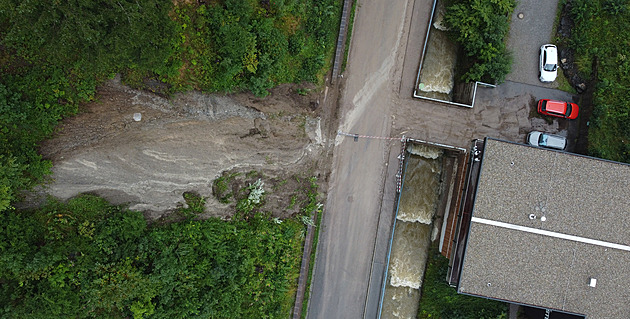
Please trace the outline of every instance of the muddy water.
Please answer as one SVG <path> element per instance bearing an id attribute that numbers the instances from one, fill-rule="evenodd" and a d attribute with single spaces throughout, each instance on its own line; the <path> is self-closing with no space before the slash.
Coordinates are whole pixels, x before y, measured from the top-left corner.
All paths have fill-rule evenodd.
<path id="1" fill-rule="evenodd" d="M 407 150 L 409 154 L 400 200 L 388 267 L 388 276 L 381 311 L 381 318 L 415 318 L 418 310 L 423 274 L 425 268 L 432 230 L 432 221 L 439 195 L 439 183 L 442 161 L 442 151 L 435 148 L 414 144 L 410 144 Z"/>
<path id="2" fill-rule="evenodd" d="M 430 33 L 425 56 L 420 77 L 420 85 L 419 89 L 424 92 L 436 92 L 446 94 L 450 93 L 454 85 L 454 77 L 457 48 L 455 44 L 448 39 L 446 32 L 433 28 Z"/>
<path id="3" fill-rule="evenodd" d="M 418 311 L 420 296 L 420 290 L 406 287 L 394 287 L 388 286 L 385 292 L 384 300 L 389 302 L 384 302 L 382 310 L 381 318 L 415 318 Z"/>
<path id="4" fill-rule="evenodd" d="M 457 57 L 457 46 L 447 37 L 446 28 L 443 19 L 445 9 L 443 4 L 439 1 L 436 10 L 434 22 L 431 28 L 428 41 L 425 55 L 419 80 L 419 85 L 420 95 L 427 97 L 446 100 L 450 100 L 449 95 L 454 87 L 454 80 L 455 68 Z"/>
<path id="5" fill-rule="evenodd" d="M 410 156 L 408 160 L 407 169 L 405 175 L 404 188 L 402 189 L 397 219 L 403 221 L 430 224 L 436 207 L 436 193 L 438 189 L 441 161 L 435 160 L 440 156 L 441 152 L 434 148 L 412 145 L 411 154 L 415 152 L 417 156 Z"/>
<path id="6" fill-rule="evenodd" d="M 390 281 L 390 285 L 396 287 L 405 287 L 419 289 L 421 286 L 422 277 L 427 256 L 426 252 L 430 244 L 431 225 L 418 222 L 405 222 L 398 220 L 396 226 L 389 266 Z"/>

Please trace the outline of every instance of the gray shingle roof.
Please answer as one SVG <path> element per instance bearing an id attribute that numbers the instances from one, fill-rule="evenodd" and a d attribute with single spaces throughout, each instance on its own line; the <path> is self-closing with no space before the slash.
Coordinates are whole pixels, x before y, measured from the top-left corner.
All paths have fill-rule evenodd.
<path id="1" fill-rule="evenodd" d="M 458 290 L 464 293 L 587 315 L 587 318 L 630 318 L 630 251 L 607 247 L 605 243 L 611 243 L 630 246 L 630 165 L 617 163 L 496 140 L 487 138 L 485 146 L 470 230 Z M 605 242 L 601 245 L 581 242 L 577 240 L 556 237 L 568 235 Z M 512 225 L 529 227 L 524 230 L 494 225 L 495 221 Z M 589 278 L 597 278 L 597 287 L 589 287 Z M 549 231 L 545 234 L 537 234 L 538 230 Z M 537 217 L 530 220 L 530 214 Z"/>

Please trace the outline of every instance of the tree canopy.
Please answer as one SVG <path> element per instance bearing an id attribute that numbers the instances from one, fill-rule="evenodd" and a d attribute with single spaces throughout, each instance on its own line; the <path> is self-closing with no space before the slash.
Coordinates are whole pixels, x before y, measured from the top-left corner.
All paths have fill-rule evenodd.
<path id="1" fill-rule="evenodd" d="M 247 218 L 225 221 L 215 218 L 203 221 L 188 220 L 174 223 L 147 225 L 141 213 L 110 205 L 101 198 L 85 195 L 71 200 L 66 204 L 52 201 L 40 210 L 14 213 L 5 211 L 0 216 L 0 316 L 4 318 L 145 318 L 186 318 L 193 317 L 216 318 L 287 318 L 290 314 L 300 267 L 304 225 L 296 220 L 288 219 L 279 224 L 263 214 L 252 214 Z"/>
<path id="2" fill-rule="evenodd" d="M 502 83 L 511 68 L 512 58 L 511 53 L 507 50 L 504 39 L 508 34 L 510 23 L 510 17 L 515 7 L 515 0 L 498 0 L 494 1 L 478 0 L 453 0 L 446 10 L 445 20 L 453 39 L 461 46 L 464 53 L 464 59 L 460 63 L 462 70 L 462 81 L 485 81 L 491 83 Z"/>

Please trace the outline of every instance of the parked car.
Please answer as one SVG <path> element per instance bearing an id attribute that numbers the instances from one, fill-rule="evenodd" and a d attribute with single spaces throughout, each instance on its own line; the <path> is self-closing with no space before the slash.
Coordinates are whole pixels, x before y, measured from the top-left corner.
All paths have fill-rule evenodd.
<path id="1" fill-rule="evenodd" d="M 541 82 L 553 82 L 557 76 L 558 60 L 557 47 L 552 44 L 546 44 L 541 46 L 540 50 L 539 67 L 539 78 Z"/>
<path id="2" fill-rule="evenodd" d="M 537 109 L 538 113 L 546 115 L 564 118 L 569 119 L 574 119 L 578 117 L 579 108 L 577 104 L 569 102 L 561 101 L 546 99 L 542 99 L 538 101 Z"/>
<path id="3" fill-rule="evenodd" d="M 527 142 L 529 145 L 542 147 L 563 150 L 566 148 L 567 142 L 566 138 L 562 136 L 550 134 L 538 131 L 533 131 L 528 134 L 527 138 Z"/>

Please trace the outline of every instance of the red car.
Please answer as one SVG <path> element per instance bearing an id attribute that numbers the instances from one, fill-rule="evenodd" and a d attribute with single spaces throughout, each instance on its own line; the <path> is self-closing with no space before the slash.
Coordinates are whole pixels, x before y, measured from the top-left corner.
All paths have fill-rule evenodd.
<path id="1" fill-rule="evenodd" d="M 576 119 L 578 115 L 579 108 L 577 104 L 569 102 L 553 100 L 545 99 L 541 99 L 538 103 L 537 109 L 538 113 L 546 115 L 564 118 L 571 119 Z"/>

